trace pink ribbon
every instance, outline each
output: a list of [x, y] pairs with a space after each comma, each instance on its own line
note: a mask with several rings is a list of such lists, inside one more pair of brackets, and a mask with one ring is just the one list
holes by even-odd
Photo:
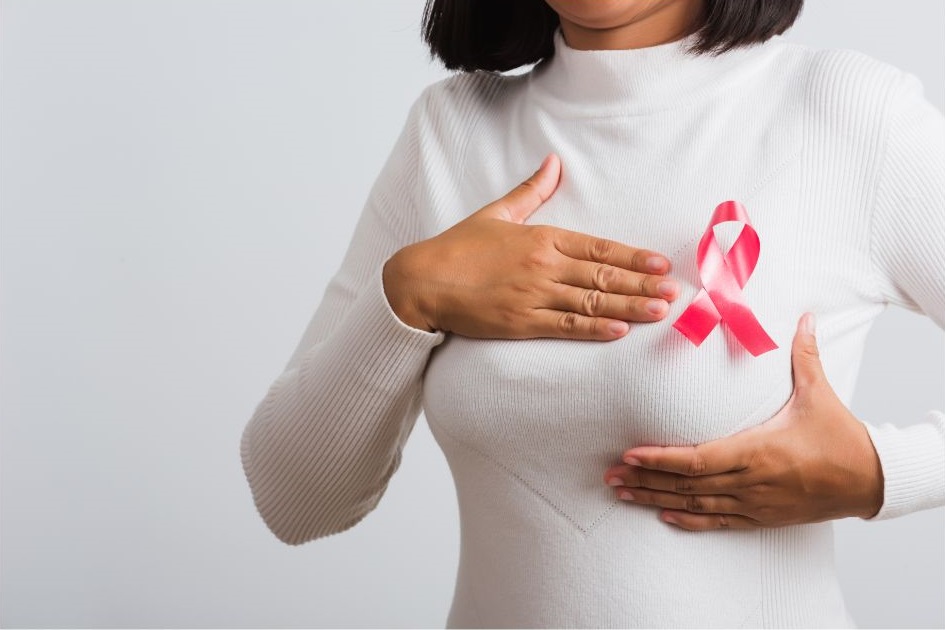
[[[760, 250], [760, 240], [749, 219], [745, 208], [737, 201], [725, 201], [716, 207], [709, 224], [699, 243], [697, 251], [697, 264], [703, 288], [673, 326], [698, 347], [722, 320], [726, 323], [738, 341], [755, 357], [778, 347], [762, 327], [745, 301], [742, 290], [756, 265]], [[741, 222], [744, 226], [728, 253], [724, 255], [715, 237], [714, 226], [729, 221]]]

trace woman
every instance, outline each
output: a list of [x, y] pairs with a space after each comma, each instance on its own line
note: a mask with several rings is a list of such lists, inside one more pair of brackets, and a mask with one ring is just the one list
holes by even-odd
[[[831, 518], [884, 518], [945, 503], [945, 418], [937, 412], [907, 430], [863, 425], [846, 410], [868, 326], [888, 302], [919, 309], [945, 323], [945, 182], [945, 124], [911, 77], [862, 55], [790, 45], [778, 37], [795, 19], [801, 3], [734, 0], [486, 2], [437, 0], [428, 4], [425, 33], [432, 49], [450, 67], [468, 71], [428, 87], [412, 108], [403, 132], [371, 193], [346, 258], [291, 360], [247, 425], [242, 444], [243, 463], [260, 512], [279, 539], [294, 545], [352, 527], [374, 507], [384, 491], [421, 404], [453, 471], [462, 516], [461, 560], [449, 626], [848, 626], [833, 562]], [[772, 344], [755, 349], [713, 284], [699, 246], [715, 208], [743, 208], [763, 247], [729, 297], [743, 305]], [[696, 345], [679, 330], [707, 287], [719, 318]], [[543, 60], [521, 77], [475, 70], [504, 70]], [[516, 188], [508, 189], [540, 163], [539, 170]], [[724, 250], [736, 239], [719, 233]]]

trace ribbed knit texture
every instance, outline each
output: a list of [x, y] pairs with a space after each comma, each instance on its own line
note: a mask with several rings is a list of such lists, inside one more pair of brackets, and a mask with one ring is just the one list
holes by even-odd
[[[558, 32], [555, 56], [524, 75], [462, 74], [437, 83], [423, 91], [369, 197], [348, 253], [293, 356], [243, 432], [242, 459], [259, 511], [276, 536], [293, 545], [341, 531], [355, 524], [377, 505], [422, 405], [456, 481], [462, 524], [460, 568], [448, 626], [759, 627], [849, 625], [833, 564], [833, 535], [830, 523], [767, 530], [688, 533], [660, 522], [655, 510], [617, 501], [601, 477], [627, 447], [639, 444], [695, 444], [766, 421], [784, 405], [792, 391], [790, 348], [797, 320], [808, 309], [818, 315], [818, 342], [828, 380], [848, 404], [869, 326], [888, 303], [918, 309], [945, 325], [945, 119], [923, 99], [917, 80], [889, 66], [849, 51], [817, 51], [780, 39], [715, 57], [687, 55], [688, 40], [639, 50], [579, 51], [568, 48]], [[628, 336], [616, 342], [474, 340], [414, 330], [398, 320], [385, 300], [380, 274], [385, 261], [401, 247], [442, 232], [526, 178], [552, 149], [563, 159], [560, 187], [531, 220], [658, 250], [670, 257], [683, 292], [662, 322], [633, 325]], [[762, 242], [760, 260], [743, 293], [779, 349], [755, 358], [741, 347], [723, 324], [697, 349], [670, 326], [700, 289], [694, 251], [715, 205], [730, 198], [744, 203]], [[878, 519], [945, 504], [945, 416], [933, 411], [908, 429], [868, 427], [885, 474], [885, 502]], [[890, 368], [890, 392], [899, 375]]]

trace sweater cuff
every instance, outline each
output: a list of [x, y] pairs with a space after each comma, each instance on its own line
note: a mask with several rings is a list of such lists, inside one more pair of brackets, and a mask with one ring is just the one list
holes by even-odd
[[877, 427], [864, 422], [880, 461], [884, 477], [884, 502], [879, 512], [868, 520], [878, 520], [896, 517], [916, 511], [945, 505], [945, 414], [931, 410], [925, 423], [902, 428], [887, 424]]
[[393, 310], [387, 298], [383, 284], [383, 267], [376, 272], [352, 308], [351, 314], [356, 317], [360, 314], [363, 319], [363, 325], [372, 332], [375, 339], [388, 341], [394, 352], [401, 351], [407, 352], [416, 351], [423, 354], [427, 354], [444, 340], [445, 334], [440, 331], [431, 332], [415, 328], [402, 321]]

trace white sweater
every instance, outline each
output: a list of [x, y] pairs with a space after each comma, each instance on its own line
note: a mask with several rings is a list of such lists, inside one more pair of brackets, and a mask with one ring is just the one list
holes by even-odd
[[[856, 52], [815, 50], [776, 39], [716, 57], [684, 54], [691, 39], [638, 50], [580, 51], [568, 48], [558, 32], [555, 56], [521, 77], [481, 72], [450, 77], [427, 88], [413, 106], [397, 144], [372, 189], [348, 252], [293, 356], [243, 432], [242, 459], [257, 506], [272, 531], [286, 543], [299, 544], [352, 527], [378, 504], [421, 406], [453, 472], [461, 511], [461, 559], [449, 626], [490, 626], [841, 626], [849, 624], [834, 568], [832, 527], [829, 523], [751, 531], [686, 532], [661, 522], [652, 508], [618, 502], [601, 477], [630, 445], [693, 444], [730, 434], [768, 419], [787, 401], [792, 389], [790, 347], [797, 320], [804, 311], [816, 312], [821, 354], [830, 383], [849, 404], [869, 325], [889, 303], [918, 310], [945, 325], [945, 118], [923, 99], [917, 79]], [[550, 150], [560, 154], [564, 171], [558, 191], [531, 219], [659, 251], [670, 258], [683, 291], [662, 322], [633, 325], [627, 337], [611, 342], [477, 340], [416, 330], [396, 318], [383, 295], [382, 263], [401, 247], [439, 233], [527, 178]], [[701, 287], [695, 263], [696, 244], [717, 204], [730, 198], [744, 203], [761, 240], [761, 258], [745, 289], [745, 299], [780, 349], [753, 358], [722, 325], [697, 348], [671, 326]], [[868, 427], [885, 475], [885, 501], [878, 519], [945, 504], [945, 415], [932, 411], [908, 428]], [[890, 365], [890, 392], [901, 374]]]

